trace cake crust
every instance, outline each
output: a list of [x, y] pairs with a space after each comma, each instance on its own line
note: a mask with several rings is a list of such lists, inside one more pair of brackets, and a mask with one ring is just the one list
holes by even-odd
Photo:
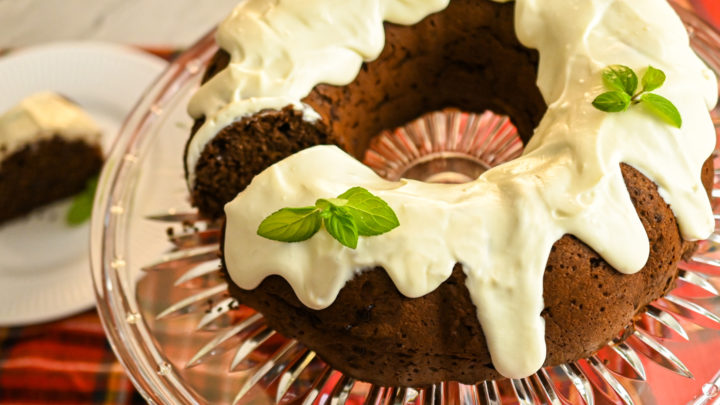
[[330, 143], [326, 128], [322, 122], [310, 124], [303, 120], [302, 113], [288, 107], [279, 112], [269, 111], [243, 119], [233, 125], [222, 130], [204, 150], [195, 169], [197, 179], [191, 193], [192, 200], [201, 213], [212, 218], [218, 218], [224, 215], [224, 204], [231, 200], [251, 182], [253, 178], [261, 169], [279, 161], [296, 152], [314, 145]]

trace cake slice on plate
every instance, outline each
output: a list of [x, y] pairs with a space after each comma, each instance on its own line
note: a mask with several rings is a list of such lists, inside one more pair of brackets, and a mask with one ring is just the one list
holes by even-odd
[[101, 130], [91, 117], [76, 104], [64, 97], [52, 92], [41, 92], [28, 97], [0, 116], [0, 223], [19, 217], [42, 205], [74, 195], [84, 190], [88, 184], [99, 172], [103, 163], [103, 155], [101, 145]]

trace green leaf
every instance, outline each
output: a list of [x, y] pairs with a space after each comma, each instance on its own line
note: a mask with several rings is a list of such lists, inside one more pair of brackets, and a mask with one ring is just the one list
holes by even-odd
[[96, 176], [87, 181], [85, 189], [74, 197], [73, 201], [66, 215], [66, 221], [69, 226], [78, 226], [90, 219], [93, 206], [94, 197], [98, 182], [98, 177]]
[[316, 207], [322, 210], [330, 209], [328, 208], [332, 207], [341, 207], [347, 204], [347, 200], [340, 198], [330, 198], [328, 199], [318, 199], [316, 202]]
[[603, 70], [602, 76], [604, 85], [610, 90], [613, 91], [623, 92], [632, 97], [637, 89], [638, 83], [638, 77], [632, 69], [623, 65], [610, 65]]
[[329, 234], [335, 238], [339, 242], [343, 245], [353, 249], [357, 248], [358, 238], [358, 229], [351, 215], [343, 209], [331, 209], [331, 215], [323, 220], [324, 225]]
[[353, 187], [338, 197], [348, 201], [344, 208], [353, 218], [358, 230], [359, 234], [363, 236], [371, 236], [385, 233], [399, 226], [399, 221], [395, 213], [389, 205], [383, 200], [361, 187]]
[[642, 79], [643, 92], [648, 92], [656, 89], [662, 86], [666, 80], [666, 76], [664, 72], [651, 66], [649, 66]]
[[682, 125], [682, 117], [677, 109], [671, 101], [659, 95], [651, 93], [646, 93], [641, 96], [641, 99], [646, 108], [654, 114], [668, 123], [680, 129]]
[[319, 210], [315, 207], [304, 207], [302, 208], [284, 208], [277, 211], [266, 218], [262, 222], [259, 226], [257, 231], [257, 235], [273, 240], [287, 242], [298, 242], [306, 240], [313, 236], [320, 229], [322, 221]]
[[631, 97], [626, 93], [618, 91], [610, 91], [612, 92], [607, 92], [600, 95], [592, 102], [592, 105], [599, 110], [606, 112], [618, 112], [625, 111], [629, 106], [631, 102]]
[[290, 208], [284, 208], [267, 217], [259, 226], [256, 234], [269, 239], [287, 242], [296, 242], [308, 239], [314, 235], [323, 224], [329, 234], [345, 246], [355, 249], [360, 235], [365, 236], [379, 235], [399, 226], [399, 222], [394, 212], [386, 202], [361, 187], [354, 187], [335, 198], [323, 198], [316, 200], [316, 207]]

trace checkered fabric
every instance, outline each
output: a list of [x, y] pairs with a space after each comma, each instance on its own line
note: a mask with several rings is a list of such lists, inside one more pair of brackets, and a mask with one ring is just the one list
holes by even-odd
[[26, 327], [0, 328], [0, 404], [145, 404], [144, 400], [135, 390], [108, 344], [98, 317], [94, 310], [56, 322]]
[[[714, 0], [691, 0], [692, 9], [700, 16], [704, 19], [712, 24], [716, 27], [720, 27], [720, 1]], [[686, 3], [685, 1], [681, 1], [680, 4]]]

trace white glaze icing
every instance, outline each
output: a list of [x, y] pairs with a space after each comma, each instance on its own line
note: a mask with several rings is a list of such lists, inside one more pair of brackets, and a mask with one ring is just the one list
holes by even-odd
[[28, 97], [0, 116], [0, 160], [31, 143], [57, 136], [70, 140], [84, 140], [92, 144], [99, 144], [101, 135], [101, 130], [88, 114], [75, 104], [63, 97], [53, 92], [39, 92]]
[[[538, 85], [549, 107], [522, 157], [488, 171], [475, 181], [460, 185], [436, 185], [407, 180], [389, 183], [334, 146], [317, 146], [294, 155], [261, 172], [244, 192], [226, 206], [225, 258], [232, 280], [244, 289], [253, 289], [269, 274], [284, 276], [302, 302], [314, 310], [330, 306], [345, 283], [361, 270], [382, 265], [403, 294], [414, 298], [431, 292], [450, 275], [455, 262], [462, 262], [470, 292], [497, 371], [508, 377], [519, 378], [533, 374], [545, 360], [542, 284], [543, 271], [553, 243], [565, 234], [576, 235], [622, 273], [634, 273], [644, 266], [649, 253], [648, 239], [625, 188], [619, 166], [622, 161], [632, 165], [658, 184], [661, 194], [677, 216], [683, 237], [689, 240], [705, 238], [714, 229], [711, 209], [700, 179], [701, 165], [714, 149], [715, 135], [708, 111], [716, 102], [717, 84], [713, 74], [692, 51], [683, 24], [664, 0], [516, 0], [515, 26], [521, 43], [540, 51]], [[349, 32], [376, 33], [382, 30], [382, 10], [394, 9], [378, 0], [344, 8], [329, 0], [315, 0], [310, 15], [294, 2], [262, 2], [250, 0], [223, 25], [217, 38], [233, 57], [257, 69], [247, 77], [231, 64], [225, 77], [203, 87], [189, 109], [196, 115], [210, 115], [227, 104], [249, 97], [304, 97], [317, 82], [343, 84], [355, 77], [362, 57], [348, 51]], [[267, 240], [256, 235], [257, 225], [269, 214], [282, 207], [312, 205], [317, 198], [336, 196], [352, 186], [362, 186], [386, 200], [398, 215], [401, 226], [384, 235], [360, 239], [356, 251], [340, 245], [324, 231], [304, 242], [291, 244]], [[592, 98], [604, 91], [600, 74], [605, 65], [623, 63], [642, 73], [649, 64], [666, 72], [668, 82], [656, 92], [674, 101], [685, 121], [681, 130], [671, 127], [636, 106], [621, 114], [606, 114], [591, 107]], [[319, 27], [320, 45], [316, 53], [291, 53], [301, 59], [278, 65], [294, 47], [316, 42], [307, 27]], [[328, 49], [339, 50], [330, 59], [344, 62], [330, 70], [321, 63], [331, 54]], [[430, 6], [404, 22], [412, 22], [435, 10]], [[287, 41], [283, 48], [268, 50], [268, 41]], [[240, 87], [221, 88], [232, 74]], [[413, 11], [421, 1], [396, 3]], [[382, 45], [361, 55], [377, 56]], [[316, 62], [322, 68], [316, 73], [309, 68]], [[361, 13], [350, 19], [344, 10]], [[344, 30], [351, 20], [354, 30]], [[251, 28], [235, 27], [233, 21]], [[244, 45], [230, 45], [234, 39]]]

